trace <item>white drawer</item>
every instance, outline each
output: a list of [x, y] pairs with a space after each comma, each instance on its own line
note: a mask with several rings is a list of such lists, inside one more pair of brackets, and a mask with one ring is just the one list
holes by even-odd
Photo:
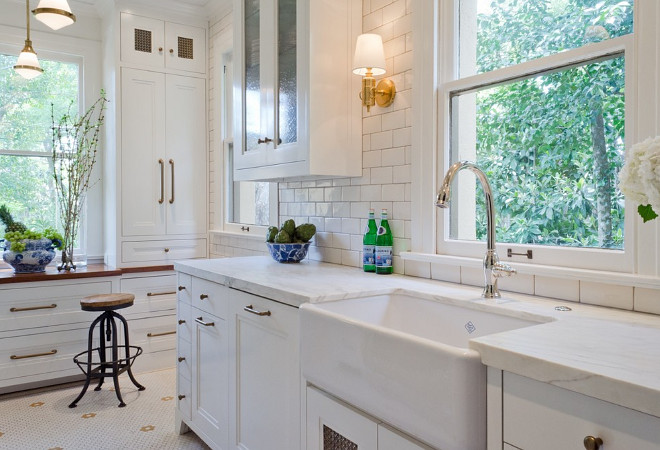
[[201, 258], [206, 257], [206, 239], [181, 239], [177, 240], [133, 241], [122, 243], [122, 263], [144, 262], [172, 263], [176, 260], [183, 259]]
[[180, 339], [188, 341], [189, 343], [192, 342], [192, 332], [193, 326], [191, 309], [191, 305], [187, 303], [178, 302], [177, 325], [177, 333]]
[[192, 277], [189, 275], [181, 273], [178, 273], [177, 288], [177, 298], [179, 302], [184, 302], [191, 305], [192, 299]]
[[192, 384], [189, 378], [182, 377], [181, 374], [178, 374], [177, 381], [177, 398], [176, 396], [177, 407], [181, 413], [182, 417], [189, 422], [191, 418], [192, 408]]
[[228, 308], [231, 291], [230, 289], [222, 285], [198, 278], [193, 277], [192, 284], [192, 306], [206, 312], [225, 320], [228, 318]]
[[121, 292], [130, 293], [135, 294], [135, 301], [133, 306], [118, 312], [128, 318], [157, 312], [170, 311], [173, 313], [176, 308], [176, 274], [164, 275], [147, 277], [125, 278], [121, 279]]
[[583, 448], [584, 437], [591, 436], [603, 439], [603, 448], [609, 450], [660, 450], [660, 418], [652, 416], [607, 402], [513, 374], [504, 371], [503, 386], [503, 424], [504, 442], [525, 450], [541, 450], [574, 449]]
[[181, 339], [179, 339], [177, 345], [177, 366], [178, 374], [183, 376], [191, 380], [192, 374], [192, 364], [191, 351], [192, 347], [191, 343]]
[[[157, 352], [167, 350], [172, 350], [176, 348], [176, 336], [177, 328], [175, 315], [170, 315], [160, 316], [131, 320], [128, 322], [130, 339], [130, 344], [140, 346], [145, 353]], [[174, 365], [174, 360], [171, 364]]]
[[0, 333], [13, 330], [23, 330], [28, 334], [32, 330], [50, 326], [66, 324], [78, 324], [89, 325], [99, 313], [81, 311], [80, 304], [81, 298], [91, 295], [111, 293], [112, 285], [111, 281], [100, 281], [96, 282], [86, 282], [63, 285], [14, 288], [0, 290]]

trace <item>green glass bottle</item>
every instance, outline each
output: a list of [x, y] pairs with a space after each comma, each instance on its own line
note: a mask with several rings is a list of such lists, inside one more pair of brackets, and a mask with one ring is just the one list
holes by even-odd
[[369, 210], [368, 222], [363, 239], [363, 268], [365, 272], [376, 272], [375, 257], [375, 248], [377, 233], [377, 228], [375, 218], [375, 213], [373, 209]]
[[387, 209], [383, 209], [381, 213], [381, 221], [377, 233], [375, 246], [376, 260], [376, 274], [389, 274], [393, 273], [392, 260], [392, 249], [393, 239], [387, 218]]

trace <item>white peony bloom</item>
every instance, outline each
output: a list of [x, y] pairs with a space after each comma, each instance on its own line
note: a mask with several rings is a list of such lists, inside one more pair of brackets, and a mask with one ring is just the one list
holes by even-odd
[[650, 204], [655, 212], [660, 212], [660, 136], [653, 138], [649, 138], [632, 146], [626, 155], [625, 163], [619, 174], [619, 185], [621, 190], [627, 198], [638, 204], [643, 205]]

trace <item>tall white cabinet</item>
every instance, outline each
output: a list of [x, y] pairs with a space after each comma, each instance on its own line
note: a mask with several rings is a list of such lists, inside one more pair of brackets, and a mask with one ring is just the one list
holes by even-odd
[[208, 203], [207, 134], [206, 23], [202, 21], [150, 17], [131, 8], [131, 14], [122, 10], [119, 2], [105, 16], [105, 85], [112, 103], [108, 116], [105, 163], [106, 247], [105, 263], [119, 267], [171, 264], [174, 260], [207, 257]]

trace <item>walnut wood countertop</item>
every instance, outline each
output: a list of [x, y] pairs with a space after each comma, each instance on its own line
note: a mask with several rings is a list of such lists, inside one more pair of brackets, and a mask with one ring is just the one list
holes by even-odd
[[62, 271], [58, 272], [56, 267], [47, 267], [45, 272], [38, 273], [16, 274], [11, 267], [0, 269], [0, 284], [32, 282], [62, 280], [84, 278], [119, 276], [126, 273], [135, 273], [173, 270], [173, 265], [149, 266], [145, 267], [115, 268], [107, 266], [103, 264], [89, 264], [88, 266], [72, 271]]

